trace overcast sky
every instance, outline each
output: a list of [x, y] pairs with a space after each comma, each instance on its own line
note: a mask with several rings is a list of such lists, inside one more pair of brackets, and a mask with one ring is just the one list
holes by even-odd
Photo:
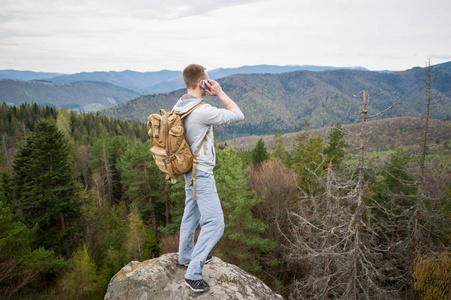
[[157, 0], [0, 0], [0, 69], [11, 69], [66, 73], [133, 70], [138, 71], [181, 70], [190, 63], [198, 63], [209, 69], [263, 64], [280, 65], [311, 65], [345, 67], [362, 66], [372, 70], [403, 70], [424, 65], [429, 56], [433, 65], [451, 60], [451, 0]]

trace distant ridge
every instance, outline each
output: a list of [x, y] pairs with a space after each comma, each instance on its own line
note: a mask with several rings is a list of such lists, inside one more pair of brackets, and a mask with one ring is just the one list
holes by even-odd
[[42, 80], [52, 78], [61, 75], [60, 73], [52, 73], [40, 72], [28, 71], [8, 70], [0, 70], [0, 79], [24, 80]]
[[[163, 70], [154, 72], [139, 72], [128, 70], [118, 72], [114, 71], [104, 72], [84, 72], [72, 74], [45, 73], [26, 71], [4, 70], [0, 70], [0, 78], [6, 79], [23, 80], [45, 80], [56, 83], [73, 83], [79, 81], [86, 81], [107, 82], [122, 87], [136, 91], [141, 94], [163, 93], [173, 91], [184, 87], [184, 83], [180, 71]], [[362, 67], [356, 67], [342, 68], [326, 66], [321, 66], [305, 65], [301, 66], [293, 65], [284, 66], [268, 65], [256, 65], [254, 66], [244, 66], [236, 68], [221, 68], [209, 70], [209, 76], [214, 80], [237, 74], [277, 74], [296, 71], [308, 71], [319, 72], [329, 70], [348, 69], [369, 71]]]
[[220, 68], [212, 70], [208, 72], [210, 77], [214, 79], [221, 78], [233, 75], [240, 74], [277, 74], [296, 71], [307, 71], [318, 72], [331, 70], [346, 69], [369, 71], [369, 70], [363, 67], [337, 67], [325, 66], [303, 65], [288, 65], [284, 66], [270, 65], [257, 65], [253, 66], [244, 66], [236, 68]]

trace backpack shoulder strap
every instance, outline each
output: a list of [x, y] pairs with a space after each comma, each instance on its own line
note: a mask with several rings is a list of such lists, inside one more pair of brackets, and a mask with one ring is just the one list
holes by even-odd
[[187, 116], [198, 107], [201, 105], [203, 105], [203, 103], [199, 103], [193, 107], [188, 111], [185, 113], [181, 115], [181, 119], [185, 118]]
[[195, 200], [196, 184], [195, 177], [194, 177], [196, 172], [197, 166], [197, 157], [203, 145], [204, 149], [204, 153], [206, 153], [206, 143], [207, 137], [210, 131], [211, 127], [207, 130], [207, 132], [203, 139], [198, 148], [193, 156], [193, 160], [192, 175], [191, 182], [190, 180], [189, 186], [193, 185], [193, 203]]

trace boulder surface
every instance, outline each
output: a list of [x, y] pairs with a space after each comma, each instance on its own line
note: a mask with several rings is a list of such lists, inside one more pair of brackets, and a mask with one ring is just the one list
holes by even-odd
[[203, 278], [210, 286], [209, 291], [202, 293], [196, 293], [186, 286], [184, 280], [184, 276], [187, 267], [178, 265], [178, 253], [168, 253], [157, 258], [141, 262], [131, 262], [114, 275], [109, 284], [107, 292], [105, 296], [105, 300], [133, 299], [139, 300], [162, 299], [162, 300], [197, 299], [221, 300], [228, 299], [244, 299], [251, 300], [258, 299], [262, 300], [283, 299], [282, 297], [274, 292], [260, 280], [254, 276], [244, 271], [232, 264], [227, 263], [214, 256], [212, 260], [203, 267]]

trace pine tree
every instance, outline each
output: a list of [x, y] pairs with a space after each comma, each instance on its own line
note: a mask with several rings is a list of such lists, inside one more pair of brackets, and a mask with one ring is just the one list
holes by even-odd
[[414, 185], [414, 180], [412, 176], [408, 174], [409, 160], [405, 153], [403, 149], [397, 149], [395, 153], [392, 154], [389, 161], [385, 164], [384, 169], [383, 180], [387, 185], [388, 189], [392, 194], [401, 195], [414, 195], [416, 192], [416, 188]]
[[13, 194], [14, 188], [12, 184], [11, 179], [8, 174], [6, 170], [3, 170], [1, 175], [1, 179], [0, 184], [1, 182], [0, 191], [0, 201], [2, 201], [8, 205], [13, 207]]
[[160, 227], [159, 229], [163, 234], [168, 235], [175, 235], [180, 227], [185, 205], [185, 187], [184, 182], [182, 177], [181, 182], [169, 186], [169, 197], [170, 201], [169, 206], [170, 218], [170, 222], [164, 227]]
[[130, 261], [124, 241], [126, 241], [128, 232], [127, 225], [127, 210], [124, 202], [120, 202], [120, 203], [112, 207], [103, 221], [103, 238], [102, 242], [105, 252], [102, 258], [105, 271], [107, 277], [111, 278], [116, 273], [125, 265]]
[[79, 194], [82, 191], [72, 176], [71, 168], [70, 145], [62, 132], [57, 130], [56, 126], [44, 120], [37, 122], [37, 133], [30, 134], [25, 143], [19, 150], [16, 156], [14, 168], [16, 174], [14, 178], [15, 193], [23, 218], [24, 223], [31, 229], [32, 243], [33, 247], [41, 247], [54, 250], [58, 254], [68, 255], [73, 246], [75, 237], [83, 228], [80, 219], [80, 208], [81, 202]]
[[293, 153], [292, 160], [293, 164], [292, 165], [300, 181], [299, 186], [306, 192], [314, 196], [318, 191], [319, 186], [316, 179], [317, 176], [321, 176], [325, 174], [325, 162], [323, 154], [324, 142], [321, 136], [310, 137], [308, 131], [307, 131], [297, 137]]
[[127, 228], [128, 229], [126, 241], [125, 242], [128, 256], [133, 260], [137, 260], [141, 261], [144, 257], [143, 253], [144, 245], [146, 238], [146, 229], [139, 212], [136, 206], [132, 206], [128, 217]]
[[269, 155], [268, 153], [265, 145], [262, 138], [260, 138], [257, 142], [255, 147], [252, 151], [252, 162], [254, 166], [258, 167], [265, 161], [269, 159]]
[[[108, 203], [113, 204], [119, 201], [122, 195], [122, 186], [120, 180], [120, 175], [116, 168], [116, 164], [126, 147], [126, 142], [124, 137], [112, 137], [107, 133], [104, 138], [98, 139], [97, 138], [90, 150], [91, 158], [91, 165], [93, 169], [98, 171], [100, 178], [95, 183], [101, 192], [103, 197]], [[93, 130], [93, 129], [90, 133], [94, 135]]]
[[346, 153], [346, 148], [348, 145], [344, 139], [345, 134], [342, 130], [342, 126], [339, 121], [332, 130], [328, 139], [328, 143], [324, 150], [324, 153], [328, 162], [332, 161], [333, 167], [336, 168], [340, 166], [344, 157]]
[[86, 245], [83, 245], [83, 247], [77, 250], [73, 255], [70, 266], [70, 270], [63, 278], [60, 283], [64, 294], [64, 298], [69, 299], [82, 299], [91, 298], [93, 293], [96, 288], [97, 282], [96, 267], [94, 262], [88, 252]]
[[64, 132], [66, 138], [69, 139], [71, 138], [71, 120], [70, 115], [66, 108], [62, 108], [60, 109], [59, 109], [56, 121], [56, 126], [57, 124], [58, 129]]
[[152, 164], [153, 159], [149, 149], [151, 144], [138, 141], [126, 150], [117, 163], [117, 167], [121, 175], [121, 183], [128, 188], [126, 192], [127, 194], [139, 208], [142, 214], [144, 219], [149, 219], [154, 230], [155, 238], [157, 235], [157, 219], [156, 212], [157, 208], [162, 207], [160, 200], [162, 198], [164, 186], [164, 181], [161, 177], [161, 173], [154, 163]]
[[[412, 200], [416, 193], [416, 189], [414, 179], [408, 174], [409, 160], [405, 153], [402, 149], [398, 149], [382, 167], [382, 177], [372, 185], [370, 190], [374, 192], [371, 202], [373, 209], [373, 213], [376, 217], [377, 223], [386, 233], [378, 236], [386, 236], [389, 251], [384, 260], [390, 263], [391, 267], [387, 273], [392, 280], [387, 281], [387, 285], [398, 288], [401, 291], [405, 285], [405, 277], [402, 275], [407, 272], [406, 263], [409, 259], [408, 246], [409, 242], [410, 212], [413, 206]], [[385, 243], [381, 239], [380, 244]]]
[[0, 201], [0, 293], [3, 299], [9, 299], [18, 293], [23, 293], [28, 287], [33, 286], [35, 282], [42, 281], [43, 277], [51, 270], [58, 270], [61, 266], [61, 261], [55, 258], [54, 253], [41, 249], [32, 250], [29, 244], [28, 238], [29, 230], [23, 223], [19, 221], [8, 206], [4, 202]]
[[247, 170], [243, 168], [239, 157], [230, 149], [219, 152], [218, 159], [218, 169], [215, 174], [219, 196], [224, 207], [225, 227], [225, 231], [220, 243], [221, 252], [226, 258], [229, 261], [248, 271], [258, 272], [262, 269], [259, 261], [264, 253], [272, 250], [277, 246], [275, 242], [268, 239], [262, 238], [262, 234], [265, 230], [267, 226], [262, 222], [253, 216], [253, 211], [260, 200], [258, 198], [255, 191], [249, 189], [248, 184], [249, 178], [246, 176]]
[[281, 160], [285, 167], [289, 167], [290, 165], [290, 160], [291, 156], [289, 152], [287, 150], [284, 142], [284, 138], [281, 131], [279, 130], [277, 134], [273, 136], [274, 144], [275, 144], [273, 152], [271, 154], [271, 158]]

